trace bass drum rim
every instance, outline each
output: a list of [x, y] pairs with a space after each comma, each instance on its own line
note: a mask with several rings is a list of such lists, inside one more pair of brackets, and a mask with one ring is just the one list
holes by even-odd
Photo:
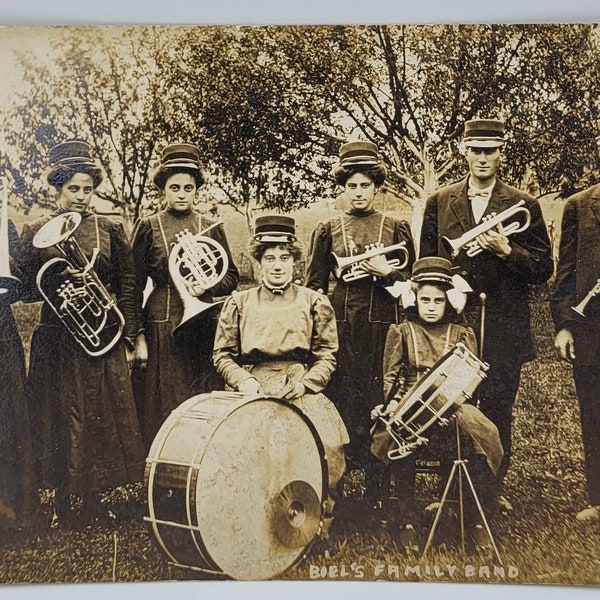
[[[316, 428], [307, 416], [295, 405], [277, 398], [262, 396], [248, 396], [235, 392], [214, 392], [193, 396], [177, 407], [164, 422], [151, 445], [146, 462], [145, 482], [147, 491], [149, 516], [145, 517], [160, 548], [173, 565], [207, 573], [222, 575], [232, 579], [273, 579], [295, 566], [305, 557], [321, 530], [323, 523], [324, 505], [328, 491], [328, 470], [325, 450]], [[318, 458], [312, 466], [319, 470], [316, 476], [321, 478], [314, 486], [293, 479], [281, 487], [276, 497], [296, 492], [304, 498], [309, 498], [306, 519], [308, 531], [312, 538], [308, 543], [290, 551], [293, 557], [287, 560], [287, 554], [281, 558], [285, 566], [274, 570], [262, 565], [254, 571], [243, 568], [238, 569], [223, 563], [223, 559], [214, 557], [215, 551], [207, 538], [206, 516], [212, 508], [205, 510], [199, 505], [203, 479], [215, 452], [213, 447], [216, 442], [221, 442], [234, 420], [241, 419], [244, 409], [257, 405], [260, 411], [275, 412], [282, 411], [300, 418], [302, 423], [307, 426], [303, 434]], [[209, 422], [214, 425], [205, 437], [198, 440], [194, 446], [194, 456], [190, 457], [189, 463], [173, 463], [161, 458], [161, 453], [169, 442], [175, 425], [192, 414], [191, 408], [202, 413], [202, 403], [221, 399], [230, 401], [230, 407], [220, 411], [213, 411], [208, 416]], [[159, 469], [161, 465], [185, 469], [185, 509], [188, 523], [174, 521], [168, 522], [157, 518], [155, 502], [157, 480], [160, 476]], [[165, 529], [170, 527], [181, 529], [182, 539], [187, 536], [188, 547], [192, 543], [195, 551], [194, 560], [182, 561], [179, 555], [164, 538]], [[301, 535], [286, 530], [278, 539], [303, 539]], [[313, 495], [306, 492], [306, 487], [318, 487]], [[286, 446], [290, 456], [297, 456], [297, 451]], [[318, 502], [318, 509], [313, 508], [315, 495]], [[272, 511], [271, 504], [281, 504], [272, 500], [267, 504]], [[235, 490], [231, 488], [222, 491], [226, 494]], [[191, 418], [200, 418], [195, 413]], [[277, 520], [281, 523], [281, 513]], [[236, 541], [231, 537], [231, 545]], [[286, 520], [295, 523], [293, 518]], [[314, 525], [316, 517], [318, 525]]]

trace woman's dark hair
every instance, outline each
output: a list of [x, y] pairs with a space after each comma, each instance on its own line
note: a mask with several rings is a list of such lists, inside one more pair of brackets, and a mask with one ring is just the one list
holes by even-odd
[[46, 178], [49, 184], [59, 192], [66, 183], [75, 175], [79, 173], [91, 176], [93, 181], [93, 189], [99, 187], [103, 180], [104, 174], [101, 167], [89, 164], [84, 164], [66, 165], [59, 162], [47, 172]]
[[[443, 316], [438, 323], [445, 323], [449, 322], [454, 323], [461, 323], [465, 320], [457, 313], [455, 309], [450, 303], [446, 296], [446, 308]], [[451, 283], [432, 281], [422, 281], [418, 283], [413, 283], [413, 289], [416, 296], [421, 288], [426, 285], [430, 285], [445, 293], [452, 287]], [[410, 321], [418, 321], [419, 317], [417, 304], [417, 300], [415, 300], [415, 305], [411, 306], [406, 309], [406, 319]]]
[[157, 188], [163, 193], [168, 179], [174, 175], [181, 173], [188, 174], [193, 177], [197, 187], [198, 188], [204, 184], [205, 180], [204, 176], [201, 170], [193, 168], [181, 167], [159, 167], [153, 175], [152, 179]]
[[297, 240], [293, 242], [259, 242], [252, 240], [248, 249], [250, 254], [257, 262], [260, 262], [266, 250], [273, 248], [281, 248], [289, 251], [296, 263], [302, 258], [303, 250], [301, 243]]
[[333, 178], [336, 183], [341, 186], [344, 186], [349, 178], [358, 173], [362, 174], [372, 179], [376, 186], [381, 186], [384, 182], [387, 175], [387, 171], [383, 163], [380, 162], [376, 165], [362, 165], [342, 166], [338, 164], [333, 168], [332, 173]]

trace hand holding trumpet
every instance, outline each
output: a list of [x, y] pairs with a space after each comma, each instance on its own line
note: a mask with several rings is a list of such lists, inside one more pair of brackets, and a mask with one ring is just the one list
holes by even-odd
[[[372, 276], [384, 277], [390, 274], [393, 269], [399, 270], [404, 268], [408, 264], [409, 254], [406, 245], [405, 241], [386, 247], [381, 244], [373, 244], [368, 246], [364, 253], [341, 258], [332, 252], [332, 257], [335, 264], [334, 271], [336, 278], [348, 282], [355, 281], [362, 278]], [[402, 259], [397, 258], [387, 259], [385, 255], [394, 251], [399, 251], [402, 255]]]
[[483, 250], [494, 254], [500, 258], [505, 259], [509, 256], [512, 250], [508, 237], [504, 234], [504, 230], [502, 224], [500, 224], [495, 228], [484, 232], [475, 238], [476, 244]]
[[[531, 215], [525, 204], [525, 200], [520, 200], [519, 202], [498, 214], [491, 214], [477, 225], [458, 238], [452, 239], [442, 235], [442, 241], [451, 257], [455, 259], [464, 248], [467, 256], [472, 257], [484, 250], [488, 251], [502, 258], [507, 258], [511, 251], [508, 236], [521, 232], [529, 227], [531, 220]], [[507, 224], [503, 223], [520, 212], [524, 219], [522, 223], [516, 220]]]
[[[379, 254], [358, 262], [358, 267], [362, 269], [369, 274], [378, 277], [387, 277], [393, 270], [386, 257], [385, 254]], [[374, 249], [378, 246], [373, 245], [366, 248], [367, 251]]]

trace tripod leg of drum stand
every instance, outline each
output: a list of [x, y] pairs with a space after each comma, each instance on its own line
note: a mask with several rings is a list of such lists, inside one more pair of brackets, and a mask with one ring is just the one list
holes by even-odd
[[[500, 565], [503, 565], [500, 555], [490, 528], [484, 511], [477, 494], [472, 480], [468, 471], [466, 463], [462, 461], [461, 467], [468, 482], [474, 499], [479, 513], [483, 522], [490, 541], [494, 550], [497, 559]], [[462, 497], [461, 499], [461, 505], [462, 503]]]
[[435, 515], [434, 521], [431, 528], [423, 551], [422, 556], [426, 556], [434, 536], [443, 509], [457, 468], [457, 461], [455, 461], [452, 468], [447, 482], [441, 499]]
[[447, 496], [455, 476], [458, 475], [459, 501], [460, 524], [461, 538], [461, 548], [464, 554], [465, 548], [464, 503], [464, 499], [462, 481], [462, 474], [464, 474], [469, 484], [470, 489], [483, 522], [495, 553], [498, 560], [501, 565], [503, 564], [501, 559], [482, 506], [480, 502], [467, 467], [466, 461], [462, 459], [461, 450], [459, 425], [457, 419], [455, 419], [455, 429], [457, 444], [457, 458], [454, 462], [438, 508], [422, 555], [426, 555], [433, 539], [442, 511], [447, 500]]

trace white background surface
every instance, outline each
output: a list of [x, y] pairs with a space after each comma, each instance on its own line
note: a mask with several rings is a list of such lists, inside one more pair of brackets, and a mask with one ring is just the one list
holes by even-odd
[[[99, 24], [253, 24], [382, 23], [462, 23], [600, 22], [600, 3], [596, 0], [501, 0], [494, 2], [490, 0], [413, 0], [408, 4], [403, 0], [298, 0], [291, 2], [280, 0], [142, 0], [135, 2], [120, 0], [3, 0], [0, 6], [0, 25], [52, 25]], [[34, 585], [0, 586], [0, 599], [88, 600], [137, 598], [174, 600], [200, 597], [206, 600], [242, 599], [247, 600], [308, 600], [342, 598], [346, 600], [365, 599], [372, 595], [373, 600], [419, 600], [433, 597], [439, 600], [511, 599], [556, 600], [589, 600], [600, 598], [600, 588], [504, 584], [378, 583], [349, 582], [345, 583], [298, 582], [238, 583], [181, 582], [161, 583], [152, 582], [144, 584]]]

